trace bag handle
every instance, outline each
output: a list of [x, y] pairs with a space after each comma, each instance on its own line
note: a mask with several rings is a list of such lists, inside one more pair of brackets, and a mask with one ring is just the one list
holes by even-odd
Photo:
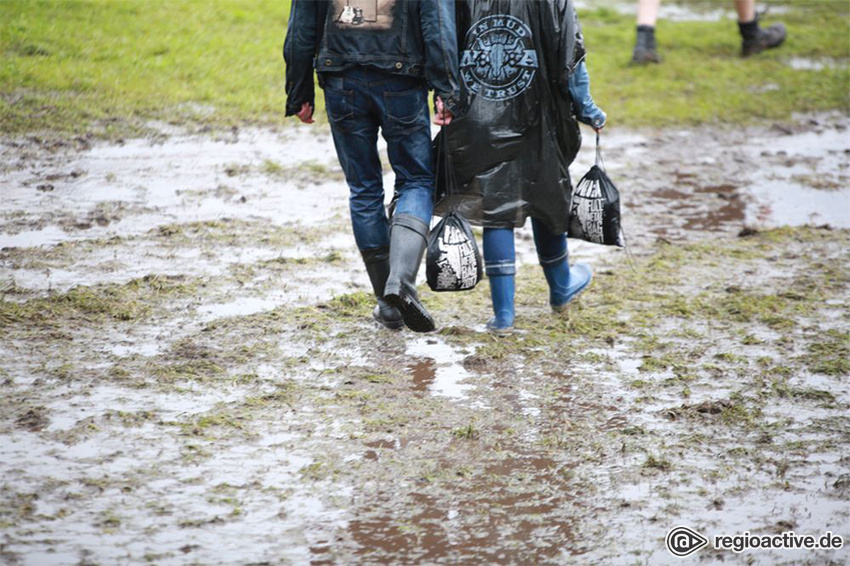
[[[620, 235], [622, 239], [625, 252], [627, 257], [627, 261], [633, 272], [637, 273], [636, 267], [637, 263], [628, 244], [622, 218], [621, 216], [620, 225]], [[600, 130], [596, 130], [596, 165], [603, 171], [605, 171], [604, 161], [601, 154]]]
[[595, 162], [598, 167], [604, 171], [605, 169], [604, 161], [602, 157], [601, 150], [600, 134], [600, 130], [596, 130], [596, 150]]
[[[458, 194], [458, 185], [454, 170], [451, 164], [451, 158], [447, 135], [447, 129], [443, 126], [440, 133], [439, 146], [436, 157], [436, 164], [437, 176], [442, 175], [446, 189], [445, 197], [452, 197]], [[455, 203], [450, 200], [450, 206], [451, 210], [455, 210]]]

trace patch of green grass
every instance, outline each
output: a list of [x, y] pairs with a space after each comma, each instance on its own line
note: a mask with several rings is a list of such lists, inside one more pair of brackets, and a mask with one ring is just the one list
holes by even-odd
[[850, 333], [832, 329], [813, 337], [814, 341], [808, 345], [808, 352], [801, 358], [811, 372], [834, 376], [845, 376], [850, 375]]
[[368, 316], [375, 305], [375, 299], [372, 294], [365, 292], [356, 292], [337, 296], [325, 303], [321, 304], [316, 307], [319, 310], [327, 311], [327, 314], [344, 318], [361, 317]]
[[353, 378], [365, 380], [370, 383], [380, 384], [391, 383], [396, 379], [396, 376], [390, 371], [380, 369], [368, 370], [365, 369], [356, 371], [352, 375]]
[[179, 363], [175, 363], [163, 365], [155, 365], [150, 368], [151, 374], [161, 383], [172, 383], [189, 380], [202, 382], [218, 378], [224, 373], [224, 369], [219, 365], [213, 361], [209, 360], [200, 359]]
[[287, 247], [297, 243], [314, 242], [325, 234], [318, 230], [303, 230], [296, 226], [271, 226], [263, 221], [228, 218], [162, 225], [149, 231], [148, 235], [164, 241], [171, 245], [204, 246], [245, 245], [249, 242], [258, 246], [280, 248]]
[[163, 119], [174, 122], [196, 121], [224, 126], [244, 122], [282, 123], [284, 104], [284, 65], [281, 52], [290, 3], [267, 0], [244, 2], [237, 0], [136, 0], [100, 2], [69, 0], [3, 0], [0, 4], [0, 49], [5, 63], [0, 68], [0, 129], [5, 132], [23, 132], [48, 129], [77, 133], [91, 130], [96, 122], [104, 134], [126, 133], [129, 124], [136, 126], [149, 119]]
[[[762, 119], [788, 119], [793, 112], [833, 109], [850, 110], [850, 24], [850, 4], [827, 2], [787, 3], [781, 16], [765, 18], [765, 26], [775, 20], [786, 23], [790, 34], [783, 46], [746, 59], [740, 57], [741, 41], [735, 21], [659, 21], [656, 33], [659, 51], [664, 59], [661, 64], [634, 67], [629, 64], [635, 37], [635, 17], [603, 9], [579, 11], [588, 50], [588, 63], [595, 101], [608, 113], [611, 124], [646, 125], [668, 125], [681, 123], [730, 122], [750, 122]], [[839, 64], [819, 70], [795, 70], [786, 63], [789, 58], [837, 59]], [[729, 1], [712, 0], [700, 4], [698, 8], [730, 10]]]
[[645, 468], [657, 470], [664, 472], [669, 472], [672, 468], [672, 464], [665, 458], [660, 456], [658, 458], [654, 455], [650, 454], [646, 460], [643, 465]]
[[[50, 130], [61, 133], [124, 136], [143, 132], [147, 121], [162, 120], [177, 124], [204, 124], [222, 128], [243, 123], [284, 124], [284, 65], [281, 53], [291, 2], [222, 0], [129, 0], [109, 2], [86, 2], [79, 0], [3, 0], [0, 4], [0, 49], [5, 63], [0, 68], [0, 130], [8, 134]], [[850, 108], [848, 60], [850, 56], [849, 7], [846, 3], [787, 3], [780, 19], [789, 27], [789, 38], [782, 47], [745, 60], [739, 57], [740, 38], [734, 21], [659, 22], [657, 33], [663, 64], [634, 68], [628, 64], [635, 38], [634, 17], [604, 7], [580, 12], [588, 50], [594, 97], [609, 114], [611, 124], [648, 125], [788, 119], [795, 112]], [[791, 57], [838, 61], [820, 70], [794, 70], [785, 62]], [[728, 9], [728, 0], [712, 0], [704, 7]], [[318, 89], [316, 115], [323, 118], [323, 95]]]
[[20, 324], [30, 329], [45, 327], [58, 327], [73, 320], [80, 322], [90, 321], [99, 322], [108, 319], [123, 321], [130, 321], [144, 318], [150, 311], [152, 303], [165, 296], [190, 292], [194, 287], [194, 283], [187, 281], [183, 276], [170, 276], [148, 275], [122, 285], [112, 284], [91, 287], [77, 286], [63, 293], [19, 303], [0, 300], [0, 329]]
[[642, 372], [662, 372], [669, 368], [673, 368], [674, 372], [684, 372], [687, 367], [683, 358], [679, 353], [670, 353], [659, 357], [651, 356], [644, 356], [641, 365], [638, 369]]
[[460, 439], [469, 440], [477, 439], [481, 435], [477, 429], [471, 422], [470, 424], [452, 430], [452, 435], [456, 438]]
[[273, 178], [284, 180], [294, 184], [300, 188], [303, 188], [309, 185], [317, 185], [325, 182], [334, 181], [344, 181], [344, 176], [341, 170], [332, 168], [325, 164], [314, 160], [308, 160], [289, 167], [284, 166], [272, 160], [266, 160], [260, 167], [261, 172]]

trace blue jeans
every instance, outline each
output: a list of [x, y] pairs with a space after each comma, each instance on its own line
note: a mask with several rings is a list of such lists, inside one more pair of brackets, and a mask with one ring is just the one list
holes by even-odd
[[411, 214], [430, 224], [433, 208], [434, 176], [434, 161], [430, 130], [427, 86], [421, 80], [392, 74], [371, 68], [359, 66], [324, 76], [325, 101], [335, 147], [350, 190], [350, 207], [353, 230], [358, 249], [365, 250], [389, 246], [389, 228], [384, 206], [384, 194], [381, 163], [377, 147], [377, 137], [379, 127], [387, 144], [388, 157], [396, 176], [395, 190], [398, 196], [395, 214]]

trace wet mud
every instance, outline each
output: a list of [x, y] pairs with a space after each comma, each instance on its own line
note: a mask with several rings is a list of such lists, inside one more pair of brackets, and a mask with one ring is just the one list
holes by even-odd
[[[850, 304], [850, 148], [847, 117], [817, 114], [774, 126], [605, 133], [603, 149], [609, 173], [621, 191], [631, 260], [623, 251], [572, 241], [571, 260], [591, 263], [595, 282], [565, 316], [552, 315], [528, 227], [518, 231], [517, 332], [503, 339], [483, 332], [490, 309], [487, 284], [461, 295], [421, 292], [440, 328], [429, 336], [378, 329], [369, 316], [374, 301], [347, 222], [347, 193], [326, 132], [300, 128], [192, 135], [170, 130], [153, 139], [59, 145], [35, 139], [2, 140], [0, 238], [0, 559], [9, 564], [150, 563], [510, 563], [515, 564], [672, 563], [663, 543], [667, 530], [683, 523], [705, 534], [834, 532], [850, 540]], [[736, 563], [846, 563], [847, 551], [703, 551], [702, 560]], [[576, 180], [591, 166], [594, 154], [588, 145], [570, 171]]]

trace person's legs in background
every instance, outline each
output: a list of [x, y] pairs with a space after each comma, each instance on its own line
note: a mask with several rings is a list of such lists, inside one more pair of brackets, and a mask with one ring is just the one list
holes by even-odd
[[657, 52], [657, 48], [655, 36], [655, 29], [661, 0], [638, 0], [637, 37], [632, 60], [635, 64], [658, 63], [662, 60]]
[[[777, 47], [783, 43], [787, 34], [785, 26], [779, 23], [764, 29], [759, 28], [755, 7], [755, 0], [735, 0], [734, 4], [738, 17], [739, 30], [742, 38], [742, 56], [747, 57], [761, 52], [768, 49]], [[657, 63], [662, 60], [657, 51], [655, 32], [661, 0], [638, 0], [637, 37], [632, 60], [636, 64]]]
[[483, 228], [483, 248], [486, 274], [489, 282], [494, 316], [487, 324], [488, 330], [499, 335], [507, 334], [512, 330], [515, 317], [515, 307], [514, 303], [516, 266], [515, 259], [514, 232], [512, 228]]
[[742, 40], [742, 56], [747, 57], [761, 52], [768, 49], [777, 47], [783, 43], [787, 35], [786, 27], [780, 22], [764, 29], [760, 28], [755, 9], [755, 0], [735, 0], [735, 6], [738, 16], [738, 25]]
[[558, 312], [566, 308], [567, 304], [586, 288], [592, 279], [592, 272], [589, 266], [583, 263], [578, 263], [570, 268], [568, 261], [568, 250], [566, 234], [553, 234], [544, 223], [532, 217], [532, 226], [535, 244], [539, 261], [542, 267], [550, 289], [550, 296], [549, 301], [552, 309]]
[[339, 75], [326, 77], [324, 90], [327, 110], [336, 151], [350, 190], [349, 202], [353, 232], [378, 302], [373, 314], [374, 319], [389, 329], [399, 329], [403, 324], [400, 312], [383, 300], [385, 283], [389, 274], [389, 229], [384, 207], [384, 196], [380, 158], [377, 149], [377, 137], [379, 118], [374, 115], [366, 91], [363, 70], [359, 68], [352, 68]]

